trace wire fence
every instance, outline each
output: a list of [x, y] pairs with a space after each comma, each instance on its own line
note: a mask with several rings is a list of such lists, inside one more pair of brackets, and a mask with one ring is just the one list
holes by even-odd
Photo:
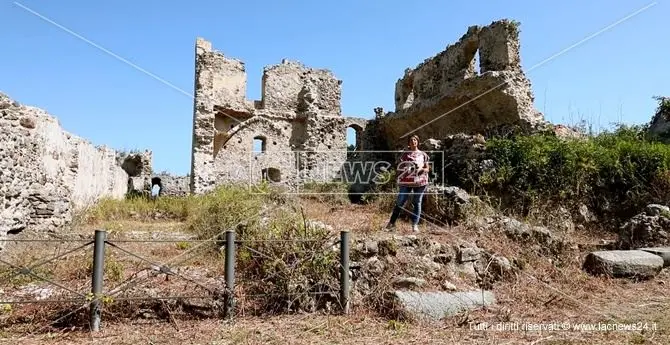
[[[67, 294], [57, 299], [39, 299], [35, 298], [23, 300], [10, 299], [3, 301], [0, 295], [0, 306], [60, 303], [71, 303], [79, 305], [50, 323], [55, 324], [86, 308], [89, 308], [88, 323], [91, 331], [99, 331], [101, 327], [103, 309], [109, 302], [156, 301], [198, 299], [208, 300], [221, 307], [219, 317], [230, 320], [234, 318], [236, 303], [236, 259], [241, 249], [259, 256], [265, 255], [270, 260], [276, 259], [254, 247], [253, 243], [260, 244], [264, 242], [287, 243], [319, 241], [305, 238], [292, 239], [244, 240], [237, 239], [235, 230], [225, 231], [225, 239], [194, 240], [186, 239], [110, 239], [106, 230], [96, 230], [92, 239], [12, 239], [11, 242], [41, 243], [74, 243], [79, 245], [47, 258], [38, 259], [36, 263], [25, 265], [13, 263], [0, 256], [0, 264], [7, 266], [9, 270], [0, 275], [2, 284], [22, 275], [63, 290]], [[199, 248], [214, 242], [222, 246], [221, 251], [224, 257], [223, 280], [220, 284], [212, 284], [211, 280], [200, 277], [193, 277], [179, 271], [178, 266], [193, 258]], [[351, 278], [349, 268], [350, 235], [348, 231], [341, 231], [339, 238], [331, 247], [339, 246], [339, 259], [336, 267], [330, 267], [339, 271], [339, 290], [325, 289], [309, 289], [293, 294], [335, 295], [340, 311], [345, 314], [349, 313]], [[90, 281], [89, 287], [82, 286], [78, 289], [66, 286], [55, 278], [41, 272], [40, 268], [48, 264], [53, 264], [78, 252], [92, 256], [85, 271]], [[189, 295], [177, 293], [164, 295], [138, 296], [127, 295], [133, 288], [159, 275], [164, 275], [166, 279], [178, 279], [199, 288], [204, 293], [197, 295]], [[145, 247], [135, 251], [128, 248], [129, 244], [158, 243], [171, 243], [193, 242], [197, 244], [163, 262], [157, 262], [144, 255]], [[106, 262], [111, 252], [116, 252], [143, 264], [143, 268], [112, 284], [110, 279], [105, 279]], [[251, 294], [244, 295], [245, 298], [272, 297], [268, 294]], [[288, 298], [291, 292], [283, 292], [276, 297]], [[287, 253], [294, 256], [298, 253]], [[176, 290], [182, 289], [177, 285]]]

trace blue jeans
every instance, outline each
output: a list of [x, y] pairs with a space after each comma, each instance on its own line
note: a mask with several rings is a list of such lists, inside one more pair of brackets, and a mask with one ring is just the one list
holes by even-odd
[[414, 207], [413, 211], [411, 214], [411, 220], [413, 225], [418, 225], [420, 218], [423, 195], [427, 186], [414, 187], [400, 186], [400, 190], [398, 195], [394, 209], [389, 223], [394, 225], [398, 217], [402, 208], [409, 197], [409, 193], [413, 193], [413, 198], [412, 202]]

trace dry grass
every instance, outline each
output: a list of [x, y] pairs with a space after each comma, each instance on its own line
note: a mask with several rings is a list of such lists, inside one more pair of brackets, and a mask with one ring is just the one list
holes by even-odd
[[[68, 331], [50, 329], [53, 333], [26, 335], [35, 328], [16, 325], [0, 330], [0, 343], [6, 340], [13, 344], [69, 344], [73, 343], [148, 344], [272, 344], [353, 343], [380, 344], [403, 343], [430, 344], [529, 344], [665, 344], [670, 342], [670, 298], [666, 291], [670, 276], [666, 269], [656, 279], [641, 282], [588, 276], [580, 268], [587, 248], [592, 248], [602, 238], [586, 233], [576, 233], [571, 237], [576, 246], [559, 256], [551, 257], [539, 254], [527, 246], [508, 240], [500, 233], [462, 227], [443, 227], [426, 218], [420, 238], [427, 238], [443, 243], [456, 244], [467, 240], [490, 252], [505, 256], [525, 268], [495, 284], [493, 288], [498, 304], [487, 309], [465, 313], [435, 324], [407, 323], [375, 317], [365, 310], [356, 309], [348, 316], [314, 314], [265, 317], [245, 316], [246, 300], [241, 300], [240, 311], [233, 325], [214, 319], [197, 320], [191, 315], [179, 313], [173, 305], [166, 305], [168, 317], [161, 321], [116, 319], [111, 314], [103, 315], [103, 332], [93, 334], [83, 330]], [[332, 225], [335, 230], [350, 229], [355, 237], [383, 238], [389, 235], [378, 230], [388, 219], [388, 214], [379, 212], [379, 204], [363, 205], [334, 204], [312, 199], [302, 201], [307, 217]], [[549, 331], [537, 332], [476, 330], [471, 327], [484, 322], [494, 324], [505, 322], [518, 324], [559, 322], [582, 323], [611, 322], [627, 323], [646, 322], [656, 330], [607, 332]], [[91, 284], [85, 273], [89, 269], [81, 263], [90, 261], [88, 257], [79, 256], [45, 268], [51, 276], [64, 277], [62, 281], [84, 289]], [[160, 262], [188, 250], [187, 241], [171, 243], [124, 243], [123, 248]], [[203, 280], [222, 275], [223, 261], [221, 257], [197, 255], [182, 266], [208, 268], [208, 272], [185, 271]], [[164, 236], [179, 228], [181, 223], [169, 222], [159, 225], [136, 221], [119, 221], [121, 225], [115, 235], [117, 239], [128, 235], [128, 229], [155, 234], [162, 228], [171, 228]], [[164, 276], [146, 278], [143, 286], [151, 286], [165, 293], [199, 293], [192, 285], [176, 283], [178, 279], [165, 280]], [[108, 268], [111, 272], [123, 267], [119, 280], [126, 279], [143, 265], [125, 255], [115, 253], [110, 261], [117, 263]], [[43, 256], [47, 248], [32, 245], [28, 251], [36, 254], [36, 258], [16, 252], [13, 258], [23, 264]], [[27, 321], [38, 312], [35, 308], [24, 308], [22, 320]], [[410, 234], [409, 224], [400, 222], [399, 233]]]
[[[13, 344], [51, 344], [55, 345], [76, 344], [186, 344], [313, 344], [502, 344], [667, 344], [667, 335], [650, 332], [644, 335], [634, 332], [619, 332], [531, 331], [527, 332], [513, 331], [473, 330], [468, 324], [459, 326], [452, 319], [445, 322], [429, 324], [413, 324], [386, 320], [361, 313], [344, 316], [310, 315], [291, 315], [266, 318], [238, 318], [232, 323], [217, 320], [181, 321], [177, 323], [113, 324], [104, 324], [101, 332], [93, 334], [81, 331], [66, 333], [43, 334], [34, 336], [6, 338]], [[476, 313], [485, 317], [491, 313], [482, 311]], [[656, 311], [658, 317], [663, 311]]]

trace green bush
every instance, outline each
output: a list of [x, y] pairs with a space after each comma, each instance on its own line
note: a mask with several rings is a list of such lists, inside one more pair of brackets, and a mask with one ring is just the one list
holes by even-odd
[[670, 146], [647, 138], [643, 127], [618, 126], [615, 130], [583, 139], [565, 140], [552, 135], [531, 135], [505, 139], [492, 139], [487, 142], [487, 155], [495, 161], [495, 169], [483, 175], [480, 179], [481, 186], [505, 205], [523, 214], [539, 204], [558, 204], [575, 207], [582, 203], [588, 206], [599, 215], [615, 220], [625, 219], [639, 212], [648, 203], [666, 203], [670, 200], [668, 190], [670, 183]]

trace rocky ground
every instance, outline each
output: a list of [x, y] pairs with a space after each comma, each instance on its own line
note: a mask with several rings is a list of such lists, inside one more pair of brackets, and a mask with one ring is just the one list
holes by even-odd
[[[407, 343], [436, 344], [503, 343], [666, 344], [670, 338], [670, 319], [666, 311], [670, 301], [666, 285], [670, 280], [668, 269], [659, 270], [646, 279], [610, 278], [588, 274], [583, 265], [590, 252], [609, 250], [617, 238], [616, 233], [608, 240], [578, 232], [565, 232], [530, 226], [505, 218], [489, 218], [477, 225], [446, 226], [435, 219], [425, 218], [420, 234], [412, 233], [404, 220], [395, 233], [380, 230], [389, 216], [375, 205], [354, 205], [304, 200], [306, 216], [330, 228], [336, 237], [339, 230], [348, 229], [352, 231], [352, 310], [349, 316], [326, 314], [322, 312], [260, 317], [253, 316], [253, 297], [240, 298], [238, 315], [232, 325], [212, 316], [210, 304], [193, 300], [145, 305], [106, 311], [103, 315], [103, 332], [96, 333], [66, 327], [75, 320], [66, 318], [58, 328], [49, 327], [49, 320], [53, 321], [53, 309], [44, 310], [43, 306], [15, 305], [11, 314], [6, 312], [0, 318], [3, 323], [0, 341], [15, 344], [50, 343], [178, 344], [183, 343], [205, 344], [344, 343]], [[223, 258], [188, 254], [199, 242], [189, 242], [189, 235], [179, 231], [180, 224], [163, 222], [143, 223], [128, 221], [107, 225], [119, 247], [112, 250], [106, 271], [106, 286], [123, 287], [129, 279], [139, 281], [114, 303], [122, 303], [122, 297], [207, 294], [205, 287], [222, 284]], [[484, 307], [457, 311], [447, 317], [405, 319], [406, 313], [389, 314], [412, 293], [430, 292], [450, 295], [482, 290], [489, 291], [496, 301]], [[79, 252], [44, 268], [43, 274], [74, 290], [85, 291], [90, 282], [87, 253]], [[38, 280], [14, 278], [1, 287], [3, 296], [50, 299], [61, 290]], [[5, 258], [21, 265], [74, 248], [77, 244], [60, 245], [26, 242], [7, 252]], [[590, 331], [545, 329], [581, 324], [622, 324], [640, 326], [640, 330]], [[139, 272], [150, 262], [165, 262], [175, 258], [180, 261], [174, 275], [161, 273], [160, 267]], [[68, 237], [89, 236], [93, 228], [82, 228]], [[381, 291], [405, 291], [388, 299], [378, 297]], [[523, 325], [544, 329], [522, 330]], [[439, 298], [432, 304], [437, 305], [444, 301]], [[168, 238], [176, 242], [159, 242]], [[141, 259], [128, 253], [141, 254]], [[140, 242], [149, 239], [157, 242]]]

